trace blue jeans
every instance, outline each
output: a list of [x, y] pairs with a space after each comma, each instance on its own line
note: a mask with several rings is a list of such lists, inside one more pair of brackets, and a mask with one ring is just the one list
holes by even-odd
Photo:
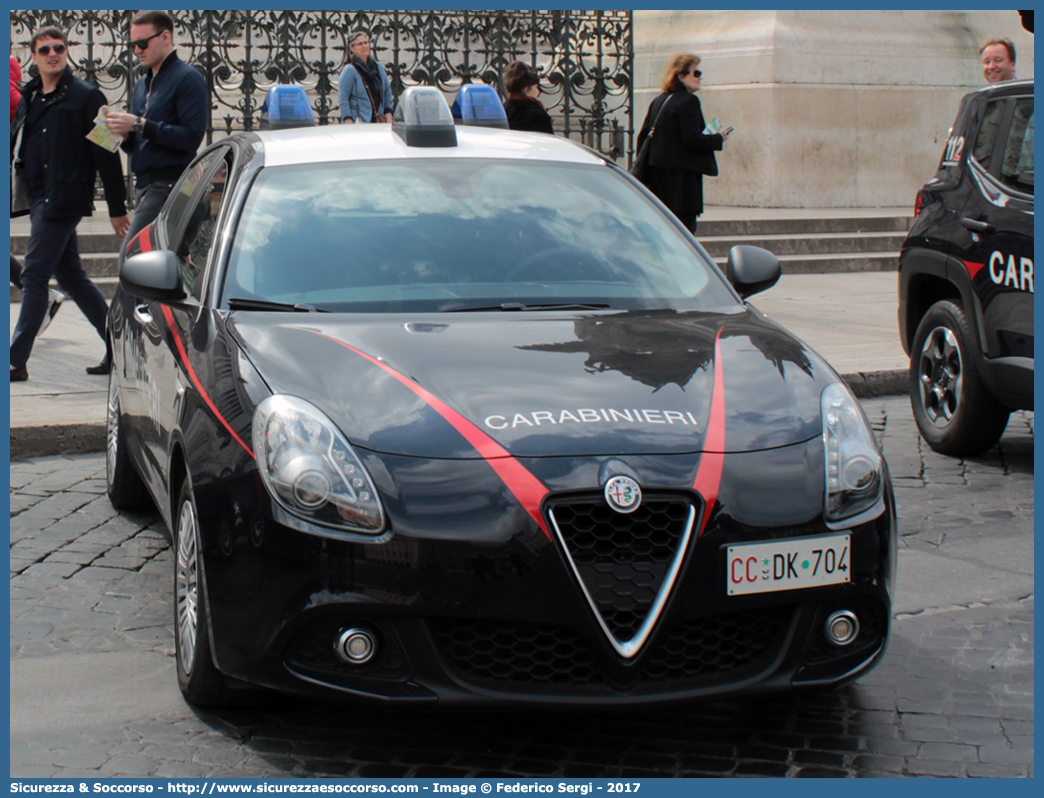
[[175, 181], [156, 181], [136, 190], [135, 199], [135, 209], [128, 232], [124, 240], [121, 250], [121, 262], [125, 255], [127, 246], [139, 232], [156, 219], [173, 188]]
[[20, 314], [12, 339], [10, 351], [10, 364], [16, 367], [24, 367], [28, 361], [35, 339], [48, 307], [48, 282], [55, 277], [63, 291], [73, 299], [104, 341], [107, 310], [107, 303], [102, 293], [85, 273], [79, 255], [76, 229], [81, 217], [57, 219], [45, 219], [43, 215], [45, 200], [32, 200], [30, 214], [31, 232], [21, 276], [23, 292]]

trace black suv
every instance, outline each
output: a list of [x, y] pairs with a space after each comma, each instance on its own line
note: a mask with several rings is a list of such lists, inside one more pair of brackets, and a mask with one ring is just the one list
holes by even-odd
[[913, 410], [921, 434], [933, 449], [951, 455], [975, 454], [990, 448], [999, 440], [1012, 410], [1033, 408], [1033, 247], [1034, 199], [1033, 80], [1003, 82], [969, 93], [963, 98], [936, 175], [917, 193], [915, 220], [901, 252], [899, 318], [901, 341], [910, 358], [910, 387]]

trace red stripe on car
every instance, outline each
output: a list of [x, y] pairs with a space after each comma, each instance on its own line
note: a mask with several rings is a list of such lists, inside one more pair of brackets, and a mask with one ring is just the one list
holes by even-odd
[[196, 389], [218, 420], [253, 459], [257, 457], [248, 445], [240, 438], [217, 408], [203, 387], [190, 362], [184, 345], [174, 322], [172, 313], [166, 305], [161, 305], [162, 311], [172, 335], [178, 352], [185, 369]]
[[985, 263], [980, 263], [965, 261], [961, 261], [967, 270], [972, 280], [974, 280], [979, 271], [985, 267]]
[[721, 328], [715, 337], [714, 368], [714, 380], [710, 410], [704, 447], [693, 488], [704, 500], [704, 511], [697, 537], [701, 536], [705, 530], [716, 504], [723, 466], [725, 439], [725, 405], [720, 340]]
[[140, 231], [135, 236], [127, 245], [126, 251], [130, 252], [132, 246], [137, 244], [141, 253], [152, 251], [152, 247], [150, 237], [150, 233], [151, 225], [148, 225]]
[[316, 333], [326, 339], [343, 346], [377, 366], [406, 386], [451, 424], [479, 453], [489, 464], [550, 541], [551, 536], [540, 512], [541, 502], [548, 493], [547, 488], [530, 472], [501, 446], [466, 418], [408, 378], [374, 357], [344, 342], [328, 336]]

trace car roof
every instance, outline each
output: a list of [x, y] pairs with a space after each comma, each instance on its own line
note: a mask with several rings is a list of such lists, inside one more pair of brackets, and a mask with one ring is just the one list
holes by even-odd
[[987, 94], [992, 97], [997, 96], [1033, 94], [1034, 78], [1020, 80], [1004, 81], [999, 83], [989, 84], [969, 93], [972, 94]]
[[358, 124], [297, 128], [253, 133], [263, 143], [264, 167], [367, 160], [426, 158], [473, 158], [506, 159], [584, 164], [602, 164], [606, 161], [595, 152], [576, 142], [560, 137], [545, 134], [466, 126], [456, 126], [457, 145], [453, 147], [426, 147], [410, 146], [387, 124]]

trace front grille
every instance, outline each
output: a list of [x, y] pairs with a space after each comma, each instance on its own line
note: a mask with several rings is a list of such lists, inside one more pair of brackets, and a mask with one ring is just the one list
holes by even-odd
[[603, 683], [603, 679], [587, 646], [578, 635], [566, 629], [552, 625], [537, 625], [444, 619], [429, 621], [429, 627], [443, 655], [457, 672], [479, 680], [552, 685], [595, 685]]
[[557, 502], [550, 509], [551, 516], [595, 608], [614, 637], [622, 643], [635, 636], [656, 600], [679, 549], [679, 544], [684, 535], [692, 506], [688, 500], [680, 497], [648, 498], [632, 514], [622, 514], [613, 510], [599, 497]]
[[694, 620], [674, 630], [663, 639], [658, 640], [643, 668], [644, 675], [653, 680], [681, 680], [723, 673], [744, 667], [760, 659], [768, 652], [774, 653], [789, 624], [794, 609], [790, 607], [775, 607], [755, 612], [731, 613]]
[[[447, 619], [428, 621], [436, 644], [449, 668], [467, 681], [536, 686], [613, 686], [614, 676], [604, 671], [580, 635], [558, 626]], [[743, 668], [764, 667], [777, 652], [794, 612], [792, 606], [741, 613], [731, 613], [690, 621], [655, 641], [634, 673], [617, 672], [617, 690], [633, 690], [636, 675], [639, 687], [686, 681], [694, 688], [702, 681]]]

